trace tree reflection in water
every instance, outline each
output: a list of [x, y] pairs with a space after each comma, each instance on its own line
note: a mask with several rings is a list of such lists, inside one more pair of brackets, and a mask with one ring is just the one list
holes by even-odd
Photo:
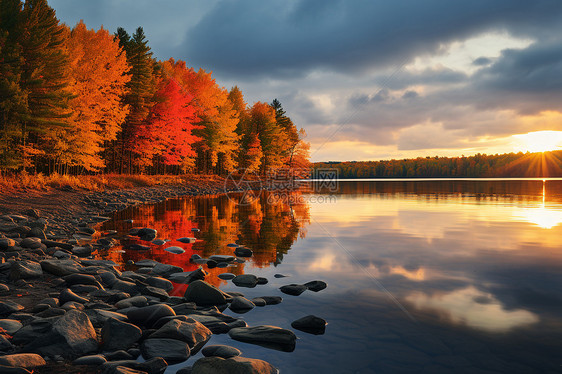
[[[309, 205], [300, 199], [289, 199], [300, 203], [290, 204], [282, 199], [268, 199], [270, 192], [264, 190], [259, 199], [245, 204], [239, 204], [239, 196], [214, 195], [201, 197], [191, 196], [178, 199], [173, 199], [160, 203], [133, 207], [114, 214], [111, 220], [100, 225], [98, 231], [116, 230], [121, 240], [120, 244], [110, 249], [98, 252], [98, 258], [112, 260], [121, 265], [123, 270], [131, 267], [125, 264], [130, 260], [136, 262], [142, 259], [152, 259], [159, 262], [182, 267], [186, 272], [195, 270], [200, 266], [189, 261], [193, 253], [205, 258], [215, 254], [234, 255], [234, 248], [226, 246], [230, 243], [237, 243], [253, 250], [253, 257], [245, 259], [257, 268], [280, 264], [296, 240], [306, 236], [306, 225], [310, 223]], [[148, 227], [158, 230], [158, 238], [170, 241], [161, 246], [140, 240], [138, 237], [128, 235], [129, 230], [134, 227]], [[217, 276], [222, 273], [244, 274], [244, 262], [223, 268], [203, 268], [211, 274], [205, 280], [217, 286], [225, 282]], [[149, 251], [124, 250], [129, 244], [141, 244], [151, 246]], [[179, 246], [186, 251], [182, 254], [171, 254], [164, 249], [171, 246]], [[197, 237], [196, 243], [182, 243], [175, 240], [182, 237]], [[176, 285], [173, 294], [183, 294], [186, 285]], [[197, 228], [201, 232], [192, 232], [191, 228]], [[291, 194], [301, 194], [295, 191]], [[129, 223], [130, 218], [134, 223]]]

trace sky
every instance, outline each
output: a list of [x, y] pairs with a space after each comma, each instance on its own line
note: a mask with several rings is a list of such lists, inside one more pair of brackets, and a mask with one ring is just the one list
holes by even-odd
[[89, 28], [103, 27], [111, 31], [123, 26], [131, 35], [138, 26], [143, 27], [156, 58], [162, 61], [172, 57], [186, 61], [188, 66], [212, 71], [218, 83], [228, 89], [237, 84], [250, 105], [257, 101], [271, 102], [276, 97], [297, 126], [306, 129], [312, 161], [372, 160], [432, 156], [450, 156], [558, 149], [562, 148], [562, 0], [481, 0], [461, 1], [439, 0], [172, 0], [49, 0], [58, 18], [71, 27], [82, 18]]

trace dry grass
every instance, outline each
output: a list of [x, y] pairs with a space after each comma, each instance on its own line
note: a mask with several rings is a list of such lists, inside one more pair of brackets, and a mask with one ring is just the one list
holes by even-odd
[[77, 176], [62, 175], [58, 174], [46, 175], [40, 173], [35, 175], [29, 174], [21, 174], [10, 176], [4, 176], [0, 177], [0, 191], [4, 193], [20, 189], [37, 190], [45, 190], [50, 188], [95, 191], [101, 191], [111, 189], [121, 189], [139, 187], [145, 187], [159, 185], [173, 185], [182, 184], [188, 181], [192, 182], [206, 178], [208, 181], [209, 176], [192, 175], [130, 175], [108, 174]]

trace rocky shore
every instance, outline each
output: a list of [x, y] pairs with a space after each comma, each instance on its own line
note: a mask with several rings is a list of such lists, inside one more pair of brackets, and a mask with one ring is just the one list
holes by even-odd
[[[255, 307], [273, 308], [282, 301], [281, 297], [267, 295], [249, 300], [240, 292], [226, 293], [206, 282], [206, 267], [220, 266], [252, 256], [252, 250], [234, 244], [236, 256], [213, 256], [207, 259], [194, 255], [191, 260], [203, 267], [187, 274], [182, 268], [147, 259], [137, 262], [137, 271], [119, 271], [115, 262], [90, 258], [91, 246], [78, 245], [78, 240], [94, 233], [92, 226], [106, 219], [106, 215], [129, 206], [156, 202], [178, 196], [221, 193], [225, 190], [223, 181], [213, 180], [205, 184], [174, 186], [162, 186], [92, 193], [61, 191], [0, 198], [0, 299], [0, 373], [163, 373], [169, 364], [185, 362], [186, 366], [177, 373], [277, 373], [277, 368], [260, 359], [243, 357], [241, 351], [234, 347], [223, 345], [205, 345], [214, 334], [228, 334], [232, 339], [285, 351], [294, 351], [297, 337], [293, 331], [273, 326], [247, 326], [244, 320], [222, 313], [228, 308], [235, 312], [247, 311]], [[292, 328], [312, 334], [322, 334], [327, 322], [315, 316], [308, 316], [293, 322]], [[295, 296], [307, 291], [318, 292], [327, 287], [323, 281], [312, 281], [302, 285], [290, 284], [280, 288], [283, 293]], [[249, 273], [231, 278], [233, 283], [241, 287], [251, 287], [268, 282]], [[153, 240], [158, 234], [148, 227], [131, 231], [143, 240]], [[168, 295], [173, 286], [172, 282], [190, 284], [183, 297]], [[113, 240], [110, 233], [92, 245], [104, 246]], [[200, 350], [204, 357], [194, 362], [187, 360]]]

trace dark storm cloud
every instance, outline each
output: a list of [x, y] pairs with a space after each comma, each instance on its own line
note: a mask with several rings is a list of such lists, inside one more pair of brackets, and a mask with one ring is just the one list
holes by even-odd
[[545, 28], [559, 25], [562, 8], [562, 2], [554, 0], [537, 2], [522, 0], [510, 0], [457, 2], [440, 0], [406, 0], [389, 2], [381, 0], [331, 1], [317, 0], [289, 2], [280, 0], [266, 2], [256, 1], [222, 1], [188, 32], [185, 42], [185, 54], [198, 64], [210, 67], [225, 76], [297, 76], [318, 68], [330, 69], [352, 73], [360, 73], [374, 66], [398, 66], [416, 56], [438, 52], [447, 43], [492, 29], [516, 29], [519, 34], [526, 31], [543, 35]]

